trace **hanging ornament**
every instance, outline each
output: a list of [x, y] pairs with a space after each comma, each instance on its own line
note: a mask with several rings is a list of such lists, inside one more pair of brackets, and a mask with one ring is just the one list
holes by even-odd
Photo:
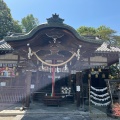
[[3, 72], [1, 72], [1, 76], [3, 76]]
[[88, 77], [91, 78], [91, 74], [88, 74]]
[[102, 77], [103, 78], [105, 78], [105, 74], [103, 72]]
[[111, 75], [109, 73], [109, 79], [111, 79]]
[[15, 70], [15, 67], [13, 67], [13, 70]]
[[31, 59], [31, 57], [33, 54], [31, 48], [29, 46], [31, 45], [29, 43], [27, 44], [28, 48], [28, 59]]
[[65, 70], [67, 70], [67, 64], [65, 64]]
[[20, 75], [18, 74], [20, 73], [16, 72], [16, 76]]
[[59, 73], [59, 69], [57, 65], [57, 73]]
[[44, 69], [43, 64], [42, 62], [42, 71]]
[[76, 56], [78, 61], [80, 58], [80, 49], [78, 49], [77, 52]]
[[37, 59], [37, 64], [38, 66], [39, 62]]
[[8, 71], [8, 67], [6, 67], [6, 71]]
[[100, 69], [99, 67], [98, 72], [101, 72], [101, 68]]
[[116, 78], [119, 78], [119, 74], [117, 72], [116, 74]]
[[95, 74], [95, 78], [98, 78], [98, 74]]
[[94, 72], [94, 69], [92, 67], [91, 71]]
[[50, 67], [50, 74], [51, 72], [51, 65]]

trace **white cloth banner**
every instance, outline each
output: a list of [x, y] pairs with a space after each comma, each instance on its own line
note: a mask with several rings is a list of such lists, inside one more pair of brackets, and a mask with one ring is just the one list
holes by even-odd
[[110, 104], [111, 102], [112, 101], [105, 102], [107, 103], [97, 103], [92, 100], [90, 100], [94, 105], [101, 106], [106, 106]]
[[95, 96], [102, 97], [104, 97], [110, 94], [107, 93], [99, 95], [91, 91], [90, 92], [91, 94]]
[[90, 97], [96, 100], [101, 101], [105, 101], [109, 99], [111, 97], [109, 96], [105, 98], [99, 99], [101, 98], [97, 98], [92, 95], [90, 95]]
[[108, 87], [106, 87], [102, 89], [97, 89], [92, 86], [91, 85], [91, 89], [97, 91], [102, 92], [108, 89], [106, 88]]

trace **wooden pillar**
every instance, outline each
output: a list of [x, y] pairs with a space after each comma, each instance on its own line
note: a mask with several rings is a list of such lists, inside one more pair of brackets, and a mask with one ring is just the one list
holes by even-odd
[[30, 67], [27, 67], [26, 72], [26, 80], [25, 78], [26, 84], [26, 94], [25, 107], [29, 107], [30, 105], [30, 97], [31, 93], [30, 89], [31, 85], [31, 81], [32, 71], [31, 72]]
[[36, 92], [38, 90], [40, 85], [39, 84], [39, 79], [40, 81], [39, 75], [39, 71], [37, 69], [36, 74], [36, 82], [35, 86], [36, 84], [36, 90], [35, 88]]
[[[52, 96], [55, 96], [55, 67], [53, 65], [52, 70]], [[55, 64], [57, 62], [54, 60], [52, 60], [52, 63]]]
[[120, 88], [118, 91], [118, 101], [120, 105]]
[[55, 67], [53, 67], [52, 70], [52, 96], [55, 96]]
[[76, 72], [76, 106], [79, 107], [81, 102], [80, 101], [80, 92], [81, 86], [82, 76], [82, 72]]
[[72, 82], [71, 84], [72, 80], [71, 73], [69, 73], [68, 76], [68, 86], [72, 88]]

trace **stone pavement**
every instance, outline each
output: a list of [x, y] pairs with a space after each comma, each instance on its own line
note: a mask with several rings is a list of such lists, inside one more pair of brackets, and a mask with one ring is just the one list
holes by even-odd
[[116, 120], [107, 116], [105, 113], [95, 108], [91, 107], [91, 112], [87, 111], [87, 107], [86, 105], [84, 110], [83, 112], [83, 108], [77, 108], [75, 104], [67, 104], [60, 107], [54, 106], [45, 106], [44, 104], [40, 103], [32, 103], [30, 106], [30, 108], [25, 110], [21, 111], [19, 109], [21, 106], [21, 104], [17, 104], [10, 106], [6, 110], [2, 110], [0, 113], [0, 120]]
[[85, 116], [80, 114], [79, 115], [69, 114], [40, 114], [36, 115], [26, 115], [21, 119], [24, 120], [91, 120], [89, 116]]

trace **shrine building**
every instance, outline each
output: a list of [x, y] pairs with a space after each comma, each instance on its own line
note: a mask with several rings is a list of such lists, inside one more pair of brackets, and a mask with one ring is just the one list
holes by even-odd
[[[109, 66], [115, 63], [119, 63], [120, 52], [120, 48], [111, 44], [110, 42], [106, 42], [96, 37], [84, 36], [79, 35], [77, 31], [72, 27], [64, 23], [64, 19], [61, 19], [58, 14], [54, 14], [51, 18], [48, 18], [46, 23], [40, 25], [33, 29], [28, 33], [20, 33], [22, 34], [14, 33], [6, 37], [0, 41], [0, 95], [1, 96], [0, 102], [22, 102], [26, 107], [30, 106], [31, 97], [32, 95], [32, 100], [41, 102], [47, 105], [56, 105], [60, 106], [65, 102], [74, 103], [78, 107], [85, 103], [85, 101], [89, 100], [90, 94], [90, 84], [93, 89], [97, 91], [106, 90], [107, 85], [105, 79], [110, 79], [111, 75], [110, 73]], [[94, 104], [94, 100], [90, 101]], [[110, 102], [104, 103], [106, 104]]]

